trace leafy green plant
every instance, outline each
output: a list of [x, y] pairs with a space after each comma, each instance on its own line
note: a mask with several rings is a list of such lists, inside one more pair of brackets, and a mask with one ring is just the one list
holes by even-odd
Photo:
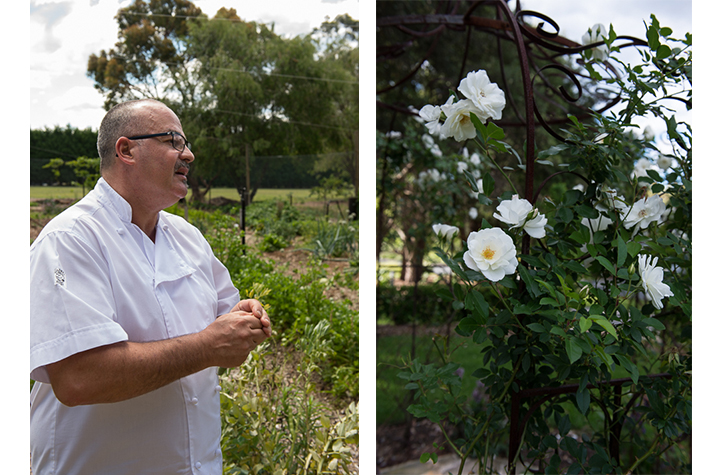
[[275, 234], [265, 234], [262, 239], [260, 243], [257, 244], [257, 248], [263, 252], [271, 252], [286, 248], [290, 244], [286, 240]]
[[[440, 124], [442, 135], [473, 142], [491, 168], [480, 180], [464, 168], [460, 173], [476, 193], [483, 208], [499, 203], [493, 216], [507, 228], [495, 227], [484, 218], [459, 250], [449, 245], [454, 236], [437, 232], [440, 245], [434, 251], [452, 271], [455, 279], [448, 296], [453, 308], [466, 311], [456, 331], [481, 347], [483, 365], [473, 374], [485, 384], [488, 403], [482, 407], [470, 404], [446, 340], [438, 342], [441, 363], [423, 364], [417, 358], [408, 362], [399, 374], [414, 397], [407, 411], [440, 425], [450, 449], [461, 457], [460, 474], [466, 458], [474, 455], [486, 470], [491, 470], [492, 451], [511, 423], [521, 439], [512, 439], [510, 458], [525, 457], [527, 467], [547, 473], [658, 473], [652, 461], [686, 443], [691, 430], [691, 318], [692, 234], [691, 211], [692, 169], [692, 130], [688, 124], [680, 123], [662, 101], [674, 98], [691, 108], [691, 36], [675, 40], [653, 15], [647, 28], [648, 50], [643, 50], [644, 63], [633, 68], [615, 59], [614, 28], [605, 40], [612, 57], [624, 67], [628, 77], [603, 79], [594, 64], [585, 63], [587, 74], [621, 91], [621, 112], [592, 113], [592, 121], [583, 122], [572, 115], [559, 145], [538, 152], [536, 167], [555, 167], [536, 189], [528, 186], [535, 178], [529, 164], [522, 166], [532, 202], [518, 198], [514, 170], [499, 166], [500, 156], [516, 152], [505, 141], [506, 133], [469, 104], [443, 106], [427, 120], [427, 128], [437, 125], [442, 115], [465, 113], [463, 119]], [[674, 155], [663, 155], [652, 141], [628, 133], [636, 117], [649, 115], [664, 118]], [[568, 174], [580, 178], [581, 186], [548, 195], [547, 183]], [[634, 456], [614, 454], [611, 441], [634, 447]], [[572, 418], [585, 419], [585, 431], [572, 437]], [[690, 459], [682, 455], [671, 463], [676, 470], [690, 469]], [[558, 166], [546, 158], [562, 154], [567, 162]], [[436, 459], [436, 452], [426, 452], [421, 460]], [[505, 185], [497, 189], [495, 177], [504, 177]], [[546, 196], [539, 204], [531, 194]], [[622, 373], [628, 380], [612, 381]], [[561, 450], [572, 459], [563, 462]], [[511, 416], [518, 409], [524, 417]], [[545, 396], [538, 400], [528, 394]]]
[[317, 229], [316, 234], [307, 250], [311, 251], [317, 258], [322, 259], [332, 257], [357, 256], [358, 242], [358, 235], [357, 230], [351, 223], [341, 220], [334, 224], [327, 219], [317, 220]]
[[[225, 474], [284, 474], [349, 474], [352, 455], [349, 445], [358, 443], [358, 404], [351, 403], [343, 415], [336, 419], [329, 417], [324, 407], [314, 396], [314, 387], [309, 378], [313, 367], [307, 356], [298, 363], [295, 377], [287, 378], [283, 365], [276, 364], [270, 357], [269, 344], [262, 344], [237, 371], [221, 376], [222, 393], [221, 398], [223, 423], [222, 442]], [[319, 346], [318, 342], [311, 341], [305, 344]]]
[[292, 276], [255, 252], [253, 248], [241, 244], [241, 236], [235, 229], [236, 220], [228, 215], [214, 213], [211, 218], [204, 220], [211, 223], [206, 235], [218, 259], [227, 267], [237, 288], [246, 296], [258, 285], [269, 290], [268, 303], [274, 316], [272, 323], [284, 345], [295, 344], [302, 338], [308, 327], [325, 320], [329, 325], [329, 331], [324, 341], [330, 346], [329, 357], [321, 362], [321, 375], [336, 397], [356, 397], [358, 393], [358, 312], [350, 307], [348, 302], [337, 302], [327, 297], [326, 292], [333, 284], [333, 280], [327, 278], [321, 261], [312, 259], [306, 272]]

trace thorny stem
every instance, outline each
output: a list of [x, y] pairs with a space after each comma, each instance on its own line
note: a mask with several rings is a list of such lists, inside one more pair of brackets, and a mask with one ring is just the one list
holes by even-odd
[[[637, 459], [634, 463], [624, 475], [631, 475], [636, 468], [646, 459], [653, 455], [655, 448], [658, 444], [662, 435], [660, 428], [659, 431], [652, 444], [648, 451], [644, 455]], [[671, 409], [670, 413], [663, 419], [668, 419], [674, 416], [678, 409], [676, 406]], [[684, 396], [687, 391], [683, 389], [680, 396]], [[664, 449], [661, 453], [665, 451], [668, 449]]]
[[637, 459], [636, 461], [629, 469], [626, 473], [626, 475], [631, 475], [636, 468], [641, 463], [647, 458], [652, 455], [653, 452], [660, 439], [661, 435], [660, 432], [654, 440], [653, 443], [649, 449], [642, 457]]
[[[486, 432], [491, 422], [494, 415], [493, 410], [487, 419], [483, 428], [475, 439], [471, 443], [469, 447], [463, 455], [455, 447], [456, 453], [460, 456], [461, 460], [458, 472], [458, 475], [462, 474], [466, 460], [479, 440]], [[507, 395], [510, 387], [514, 381], [518, 371], [522, 362], [522, 358], [519, 358], [509, 380], [506, 384], [498, 399], [492, 401], [491, 405], [495, 405], [501, 402], [503, 398]]]
[[[501, 302], [505, 307], [511, 314], [511, 315], [515, 315], [514, 311], [510, 307], [500, 292], [496, 284], [490, 281], [488, 282], [496, 293], [499, 298]], [[521, 328], [524, 332], [530, 336], [532, 332], [524, 326], [520, 325], [519, 328]]]
[[499, 172], [503, 175], [514, 192], [514, 194], [519, 194], [515, 186], [507, 173], [500, 167], [496, 161], [490, 154], [487, 149], [484, 149], [486, 155], [491, 161]]

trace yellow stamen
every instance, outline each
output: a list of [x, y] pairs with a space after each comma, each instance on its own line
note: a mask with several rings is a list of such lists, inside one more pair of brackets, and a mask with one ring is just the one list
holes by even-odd
[[489, 260], [493, 258], [495, 254], [496, 251], [492, 249], [489, 247], [487, 247], [484, 251], [483, 249], [482, 256], [487, 260]]

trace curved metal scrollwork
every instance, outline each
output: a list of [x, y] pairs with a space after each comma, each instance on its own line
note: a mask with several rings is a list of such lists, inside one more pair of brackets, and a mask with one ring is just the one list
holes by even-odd
[[[411, 37], [410, 41], [396, 45], [400, 54], [420, 39], [433, 38], [432, 43], [420, 61], [402, 77], [394, 80], [377, 92], [381, 94], [396, 89], [411, 79], [435, 52], [441, 34], [446, 30], [468, 31], [461, 65], [462, 77], [469, 48], [470, 34], [473, 29], [495, 35], [498, 39], [512, 42], [517, 46], [524, 84], [524, 111], [513, 102], [515, 96], [508, 94], [515, 119], [501, 122], [502, 125], [523, 127], [527, 129], [528, 148], [526, 152], [526, 199], [532, 199], [532, 176], [534, 164], [534, 131], [538, 125], [559, 141], [566, 140], [553, 128], [569, 121], [566, 114], [556, 117], [542, 114], [538, 106], [538, 100], [552, 101], [548, 96], [535, 91], [534, 87], [536, 83], [554, 93], [558, 100], [578, 108], [580, 117], [609, 110], [621, 100], [621, 91], [611, 89], [606, 84], [594, 81], [583, 68], [573, 71], [569, 60], [574, 55], [605, 45], [603, 41], [583, 45], [559, 35], [561, 27], [551, 17], [535, 11], [519, 9], [512, 13], [505, 0], [481, 0], [472, 2], [464, 14], [456, 14], [462, 2], [452, 2], [451, 12], [421, 15], [407, 15], [377, 18], [378, 28], [394, 27]], [[634, 46], [648, 46], [644, 40], [628, 36], [617, 36], [614, 41], [619, 48]], [[474, 15], [476, 9], [485, 5], [495, 6], [497, 10], [496, 19]], [[620, 75], [609, 61], [599, 61], [600, 72], [617, 79]], [[508, 76], [503, 67], [502, 50], [499, 44], [502, 83], [500, 87], [509, 92]], [[555, 85], [548, 73], [561, 74], [568, 87]], [[396, 56], [391, 49], [382, 51], [377, 61], [385, 61]], [[413, 114], [412, 112], [378, 100], [378, 106]], [[581, 105], [579, 100], [585, 97], [593, 98], [593, 107]], [[413, 25], [435, 27], [422, 31], [413, 30]], [[531, 17], [540, 21], [535, 27], [525, 22]], [[570, 91], [573, 85], [577, 89], [574, 95]]]

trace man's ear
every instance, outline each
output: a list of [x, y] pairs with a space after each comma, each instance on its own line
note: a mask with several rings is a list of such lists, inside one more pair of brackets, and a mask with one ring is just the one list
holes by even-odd
[[120, 137], [117, 141], [115, 147], [116, 155], [116, 159], [124, 163], [129, 165], [133, 164], [135, 160], [132, 149], [133, 145], [129, 139], [125, 137]]

